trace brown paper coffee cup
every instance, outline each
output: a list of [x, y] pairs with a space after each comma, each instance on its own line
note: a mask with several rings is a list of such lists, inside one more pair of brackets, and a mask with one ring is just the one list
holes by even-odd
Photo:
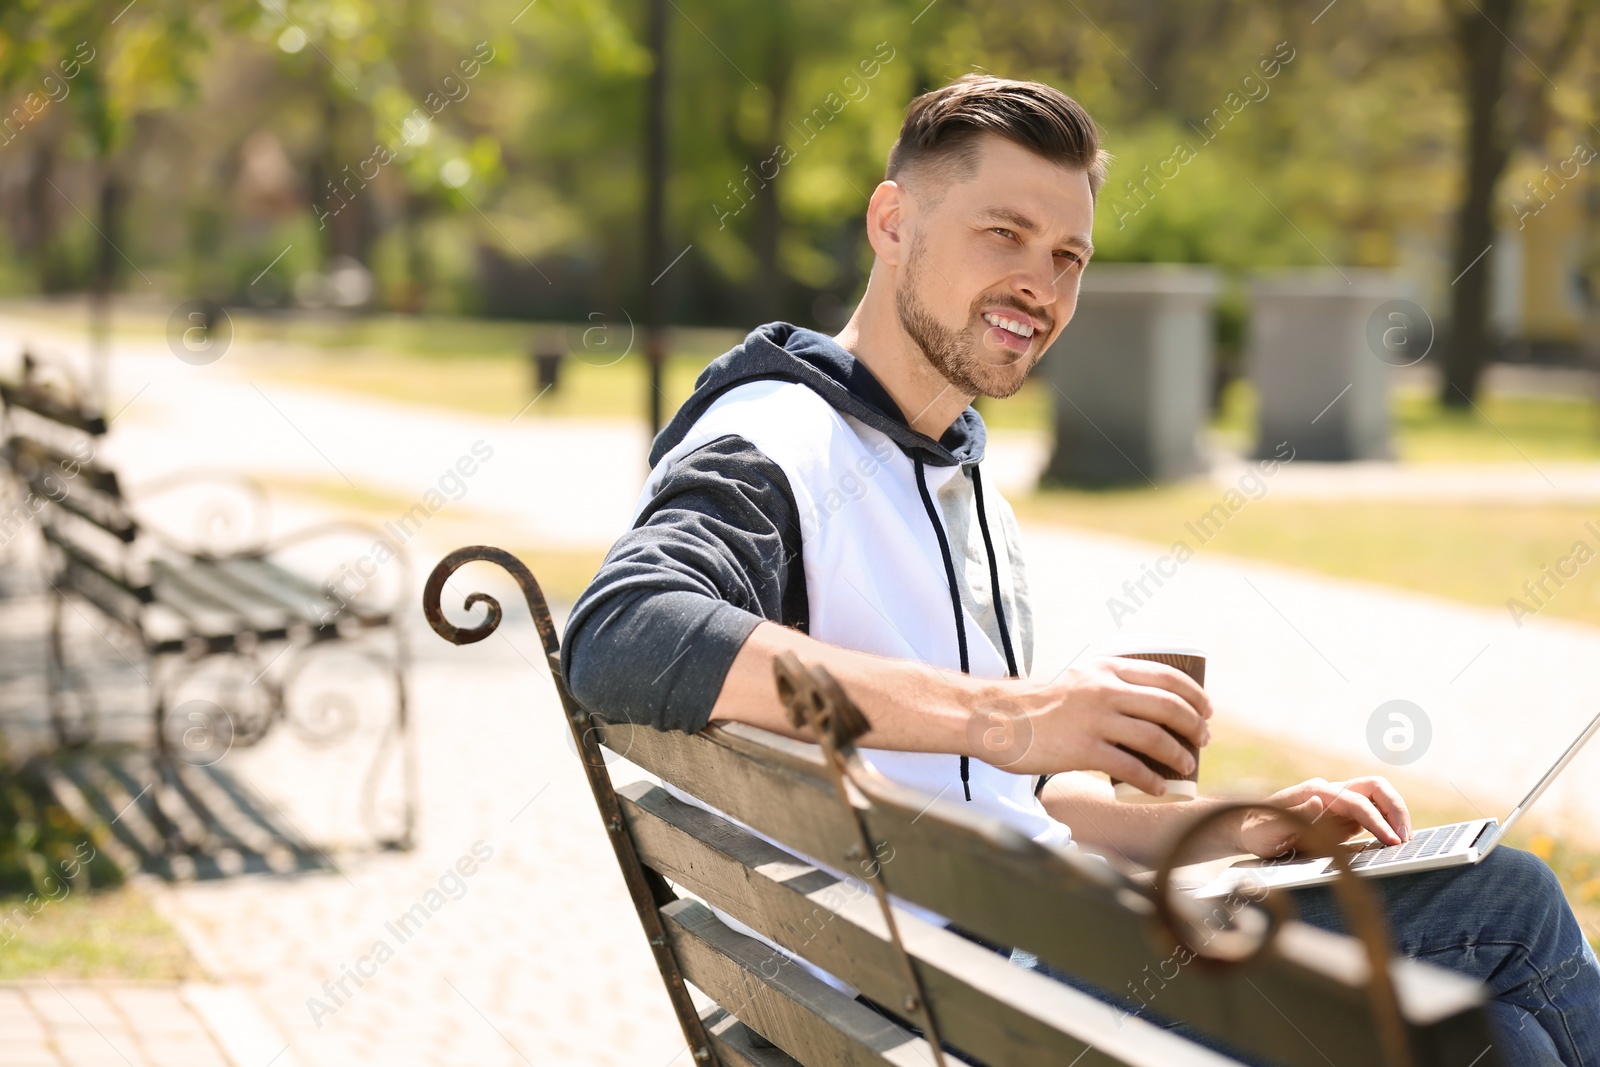
[[[1098, 655], [1147, 660], [1162, 663], [1182, 671], [1203, 687], [1205, 683], [1206, 654], [1204, 650], [1186, 642], [1157, 638], [1133, 638], [1097, 649]], [[1197, 786], [1199, 750], [1189, 739], [1169, 729], [1168, 732], [1196, 759], [1196, 770], [1187, 776], [1142, 753], [1120, 746], [1164, 779], [1168, 790], [1164, 795], [1152, 795], [1127, 782], [1112, 778], [1112, 783], [1117, 800], [1128, 803], [1149, 804], [1180, 802], [1194, 799], [1199, 795]]]

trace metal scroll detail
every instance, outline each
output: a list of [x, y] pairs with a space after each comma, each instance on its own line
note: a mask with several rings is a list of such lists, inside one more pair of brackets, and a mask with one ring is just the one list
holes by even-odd
[[[840, 799], [850, 814], [859, 839], [844, 859], [866, 859], [877, 855], [861, 811], [852, 801], [849, 790], [854, 741], [870, 730], [870, 723], [833, 677], [823, 667], [806, 668], [793, 653], [785, 651], [774, 659], [774, 672], [779, 696], [794, 727], [809, 729], [820, 744]], [[918, 970], [900, 938], [881, 864], [873, 863], [874, 873], [867, 879], [872, 885], [891, 941], [902, 963], [910, 992], [897, 1007], [914, 1017], [923, 1029], [937, 1067], [945, 1067], [942, 1038]]]
[[480, 604], [486, 607], [485, 619], [473, 626], [456, 626], [444, 618], [440, 596], [452, 575], [467, 562], [481, 561], [495, 563], [508, 572], [521, 588], [534, 622], [585, 773], [629, 891], [695, 1063], [710, 1064], [715, 1060], [710, 1041], [689, 993], [660, 916], [659, 907], [675, 898], [667, 886], [641, 863], [627, 827], [589, 715], [568, 693], [561, 671], [559, 641], [545, 598], [531, 571], [513, 554], [498, 548], [480, 545], [460, 548], [445, 556], [431, 571], [423, 591], [423, 612], [433, 630], [455, 646], [475, 643], [493, 634], [504, 617], [500, 603], [488, 593], [472, 592], [464, 597], [463, 609], [470, 611]]
[[1225, 970], [1247, 965], [1267, 951], [1289, 916], [1289, 907], [1281, 893], [1246, 894], [1267, 911], [1267, 927], [1250, 952], [1225, 956], [1205, 953], [1189, 939], [1194, 926], [1173, 894], [1173, 872], [1182, 862], [1190, 845], [1222, 821], [1247, 813], [1265, 813], [1284, 820], [1298, 833], [1297, 852], [1307, 858], [1330, 857], [1338, 876], [1333, 884], [1352, 931], [1365, 950], [1370, 972], [1367, 987], [1378, 1025], [1380, 1041], [1389, 1067], [1413, 1067], [1414, 1061], [1406, 1034], [1403, 1017], [1388, 966], [1394, 954], [1385, 917], [1373, 892], [1352, 872], [1341, 844], [1325, 827], [1297, 812], [1264, 802], [1240, 802], [1216, 806], [1188, 825], [1158, 867], [1151, 892], [1157, 924], [1167, 938], [1207, 968]]
[[[529, 569], [513, 554], [495, 547], [479, 545], [460, 548], [445, 556], [430, 573], [423, 594], [424, 613], [430, 625], [442, 638], [458, 646], [482, 641], [496, 630], [502, 619], [502, 607], [493, 596], [478, 591], [465, 596], [464, 609], [470, 611], [481, 603], [487, 606], [486, 618], [475, 626], [459, 627], [445, 619], [440, 603], [445, 584], [459, 568], [469, 562], [482, 561], [495, 563], [508, 572], [519, 584], [531, 612], [547, 658], [559, 655], [559, 640], [540, 586]], [[562, 685], [563, 700], [568, 699]]]

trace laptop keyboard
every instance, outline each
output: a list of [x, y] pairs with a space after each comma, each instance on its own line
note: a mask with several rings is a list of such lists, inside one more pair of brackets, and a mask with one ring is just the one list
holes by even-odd
[[1454, 847], [1473, 823], [1462, 823], [1419, 830], [1411, 840], [1398, 845], [1382, 846], [1375, 842], [1349, 858], [1349, 866], [1355, 870], [1376, 867], [1414, 859], [1425, 859], [1445, 852]]

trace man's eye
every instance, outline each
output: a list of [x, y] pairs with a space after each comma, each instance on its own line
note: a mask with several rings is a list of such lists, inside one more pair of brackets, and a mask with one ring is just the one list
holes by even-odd
[[991, 231], [1005, 238], [1012, 239], [1016, 236], [1014, 232], [1008, 229], [999, 227], [991, 228]]
[[1057, 256], [1066, 258], [1070, 263], [1077, 263], [1082, 262], [1082, 257], [1075, 253], [1068, 250], [1058, 250], [1056, 253]]

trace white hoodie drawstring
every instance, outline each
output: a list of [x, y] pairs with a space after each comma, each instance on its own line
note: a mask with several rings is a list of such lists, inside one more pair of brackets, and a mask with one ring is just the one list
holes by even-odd
[[[964, 617], [952, 554], [945, 531], [927, 486], [923, 461], [919, 456], [913, 456], [915, 476], [921, 498], [939, 545], [949, 588], [956, 629], [960, 667], [962, 673], [970, 673], [970, 667]], [[1000, 592], [998, 566], [984, 506], [980, 468], [976, 463], [972, 469], [979, 525], [987, 554], [992, 586], [991, 591], [1009, 676], [1019, 677]], [[961, 755], [959, 769], [965, 799], [971, 802], [969, 756]]]

